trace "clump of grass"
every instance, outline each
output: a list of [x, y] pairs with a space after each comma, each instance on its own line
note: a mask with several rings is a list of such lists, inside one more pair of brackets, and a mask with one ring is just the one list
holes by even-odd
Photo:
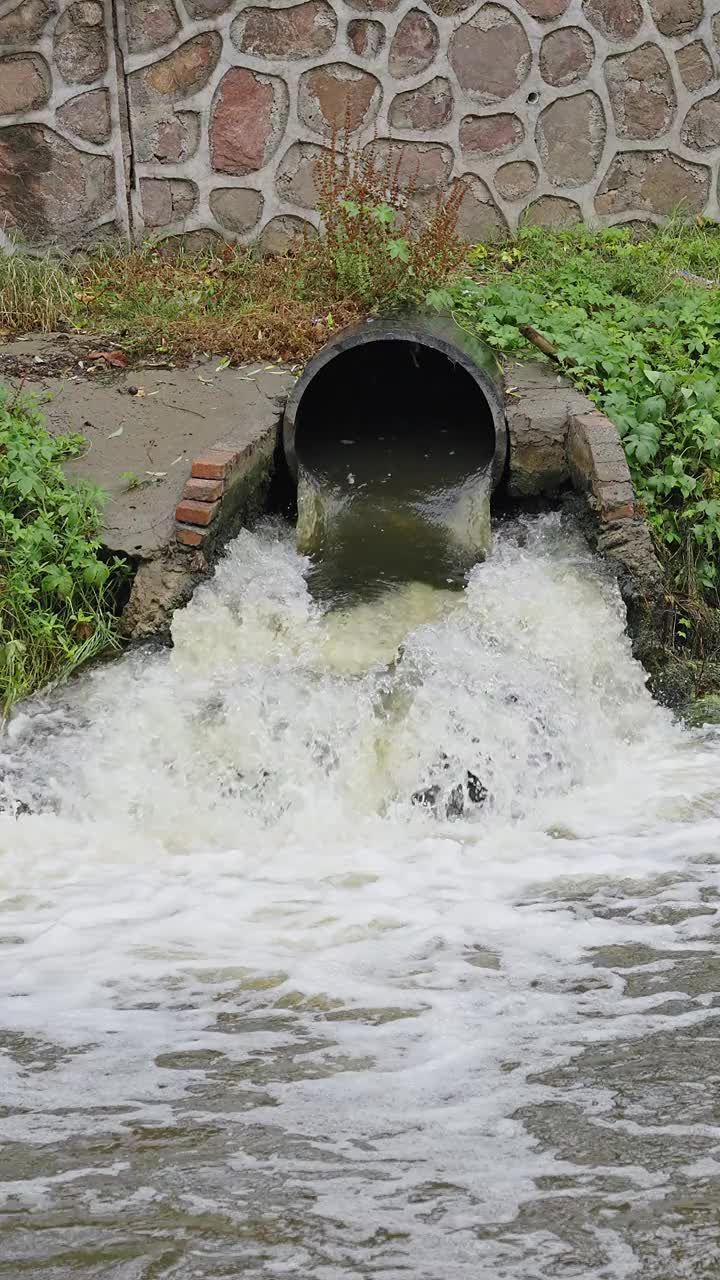
[[0, 328], [10, 332], [49, 331], [66, 327], [75, 310], [74, 285], [72, 275], [64, 263], [48, 256], [34, 257], [20, 250], [10, 253], [0, 253]]
[[206, 351], [240, 361], [305, 359], [320, 347], [336, 326], [351, 322], [360, 314], [359, 304], [335, 289], [322, 290], [313, 278], [303, 250], [284, 257], [262, 257], [242, 246], [221, 243], [197, 256], [180, 251], [169, 257], [161, 244], [147, 245], [125, 253], [102, 250], [78, 265], [77, 296], [73, 319], [76, 328], [120, 340], [125, 350], [135, 354], [167, 354], [178, 357]]
[[15, 702], [51, 682], [63, 678], [82, 663], [118, 642], [111, 595], [122, 569], [121, 562], [106, 563], [99, 557], [99, 492], [86, 484], [70, 484], [59, 463], [83, 444], [78, 436], [51, 438], [35, 406], [28, 399], [13, 398], [0, 387], [0, 714], [5, 717]]

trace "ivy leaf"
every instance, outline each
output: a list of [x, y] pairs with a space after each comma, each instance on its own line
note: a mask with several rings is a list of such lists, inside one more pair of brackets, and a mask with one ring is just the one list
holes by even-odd
[[388, 252], [391, 259], [407, 263], [410, 257], [410, 249], [409, 242], [405, 239], [396, 238], [388, 242]]
[[625, 446], [641, 465], [645, 465], [655, 457], [660, 446], [661, 436], [660, 428], [653, 421], [640, 421], [635, 424], [634, 429], [625, 437]]
[[394, 225], [396, 217], [395, 211], [386, 203], [382, 203], [373, 209], [372, 218], [382, 226], [389, 227]]
[[449, 311], [453, 309], [453, 298], [451, 292], [446, 289], [436, 289], [428, 291], [425, 301], [427, 306], [433, 310], [440, 312], [443, 311]]
[[72, 577], [66, 568], [62, 565], [50, 565], [47, 570], [42, 581], [42, 589], [49, 594], [54, 593], [63, 598], [67, 598], [71, 594], [73, 587]]
[[95, 560], [86, 565], [83, 571], [83, 578], [90, 586], [99, 587], [103, 585], [107, 579], [110, 571], [106, 565], [100, 560]]
[[666, 413], [667, 405], [663, 396], [657, 395], [645, 399], [640, 404], [638, 408], [638, 417], [641, 422], [656, 422], [662, 418]]

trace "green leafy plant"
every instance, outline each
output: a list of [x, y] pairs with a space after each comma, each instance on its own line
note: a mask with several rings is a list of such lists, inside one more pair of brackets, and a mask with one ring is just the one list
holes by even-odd
[[[594, 233], [583, 229], [553, 234], [531, 227], [522, 232], [511, 253], [505, 248], [482, 258], [477, 276], [452, 289], [453, 307], [457, 320], [503, 351], [519, 351], [528, 346], [520, 327], [533, 325], [553, 344], [564, 373], [618, 424], [635, 486], [667, 570], [668, 585], [680, 596], [720, 606], [720, 289], [711, 288], [713, 270], [720, 276], [720, 228], [704, 226], [682, 230], [673, 225], [651, 237], [637, 240], [626, 228]], [[700, 284], [688, 276], [688, 263], [704, 272]], [[698, 248], [700, 242], [706, 247], [700, 262]]]
[[121, 474], [120, 478], [125, 485], [127, 491], [132, 491], [138, 489], [142, 483], [139, 478], [133, 471], [126, 471]]
[[41, 416], [32, 402], [11, 397], [0, 387], [0, 710], [5, 716], [17, 700], [70, 673], [84, 661], [119, 644], [112, 605], [114, 588], [123, 569], [120, 561], [105, 562], [99, 555], [99, 492], [86, 484], [73, 485], [65, 478], [59, 461], [82, 447], [78, 436], [53, 439], [44, 428]]
[[403, 175], [398, 162], [381, 162], [371, 150], [338, 145], [336, 139], [316, 164], [316, 182], [324, 235], [305, 245], [304, 256], [313, 260], [312, 277], [324, 288], [358, 301], [365, 309], [424, 302], [428, 294], [444, 287], [466, 265], [468, 247], [458, 233], [458, 220], [466, 188], [458, 181], [447, 194], [429, 202], [415, 190], [413, 174]]

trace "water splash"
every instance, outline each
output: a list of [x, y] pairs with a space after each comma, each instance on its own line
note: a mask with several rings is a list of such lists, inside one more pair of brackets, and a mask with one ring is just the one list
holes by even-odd
[[[555, 516], [500, 529], [493, 557], [473, 570], [464, 592], [411, 583], [352, 606], [329, 608], [307, 591], [308, 564], [279, 527], [241, 535], [213, 578], [175, 620], [172, 652], [138, 652], [25, 707], [12, 721], [0, 763], [5, 791], [34, 812], [0, 819], [0, 910], [4, 1191], [14, 1211], [0, 1228], [0, 1253], [9, 1266], [62, 1277], [218, 1275], [333, 1277], [410, 1274], [423, 1280], [555, 1277], [673, 1276], [673, 1248], [700, 1265], [717, 1202], [719, 1134], [707, 1083], [716, 1049], [713, 973], [720, 801], [717, 737], [683, 731], [651, 700], [626, 636], [617, 587]], [[488, 796], [458, 813], [412, 803], [417, 791], [474, 773]], [[672, 1224], [673, 1194], [682, 1184], [695, 1218]], [[664, 1235], [655, 1228], [658, 1205], [668, 1208]]]

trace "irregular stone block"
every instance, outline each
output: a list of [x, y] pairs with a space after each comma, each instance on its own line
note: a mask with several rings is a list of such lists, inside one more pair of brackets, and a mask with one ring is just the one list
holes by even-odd
[[571, 416], [593, 410], [593, 406], [548, 364], [533, 361], [529, 363], [511, 362], [505, 370], [506, 406], [510, 460], [508, 475], [508, 491], [512, 497], [555, 495], [569, 481], [569, 471], [566, 455], [566, 440]]
[[411, 9], [400, 21], [390, 46], [388, 64], [391, 74], [399, 79], [421, 73], [433, 62], [439, 47], [439, 36], [437, 28], [430, 18], [421, 10]]
[[11, 47], [17, 45], [28, 45], [36, 40], [42, 33], [49, 19], [57, 13], [57, 5], [55, 0], [25, 0], [0, 19], [0, 47]]
[[460, 206], [457, 227], [458, 234], [464, 239], [472, 243], [502, 238], [508, 231], [506, 220], [494, 201], [486, 183], [474, 174], [466, 173], [460, 178], [460, 182], [465, 188], [465, 194]]
[[296, 142], [292, 144], [281, 160], [276, 177], [276, 185], [279, 195], [287, 201], [308, 209], [316, 209], [318, 205], [319, 193], [317, 181], [317, 166], [321, 158], [330, 154], [329, 149], [313, 143]]
[[284, 255], [300, 247], [308, 237], [315, 237], [317, 233], [313, 225], [309, 222], [293, 215], [280, 215], [269, 221], [263, 229], [257, 243], [261, 253], [273, 255]]
[[473, 4], [475, 0], [427, 0], [429, 8], [440, 17], [447, 18], [454, 17], [463, 12]]
[[537, 167], [530, 161], [516, 161], [501, 166], [497, 171], [494, 178], [494, 187], [505, 200], [514, 201], [524, 198], [536, 187], [539, 175]]
[[197, 256], [201, 254], [211, 254], [217, 252], [220, 245], [224, 243], [223, 237], [215, 230], [205, 226], [201, 226], [189, 231], [184, 231], [164, 237], [157, 247], [159, 252], [163, 258], [171, 261], [176, 259], [180, 256]]
[[518, 0], [523, 8], [533, 17], [539, 21], [549, 21], [561, 17], [568, 9], [571, 0]]
[[567, 435], [567, 463], [573, 484], [578, 491], [587, 493], [593, 508], [607, 519], [632, 517], [634, 513], [634, 493], [625, 454], [615, 425], [599, 411], [573, 415]]
[[601, 215], [645, 211], [660, 215], [670, 215], [677, 211], [687, 214], [701, 213], [705, 207], [709, 193], [710, 171], [706, 166], [694, 164], [670, 152], [663, 151], [622, 152], [615, 156], [595, 198], [595, 209]]
[[179, 101], [199, 91], [208, 81], [217, 64], [223, 42], [217, 32], [207, 32], [190, 39], [168, 56], [129, 76], [132, 108], [155, 104], [164, 99]]
[[527, 224], [554, 228], [558, 228], [576, 225], [582, 222], [582, 211], [577, 203], [567, 198], [547, 195], [541, 197], [528, 206], [524, 215], [524, 220]]
[[392, 127], [400, 129], [430, 131], [441, 127], [451, 120], [453, 108], [453, 94], [449, 81], [441, 77], [437, 77], [420, 87], [397, 95], [390, 106], [389, 122]]
[[676, 52], [676, 59], [681, 78], [686, 88], [692, 92], [707, 85], [713, 79], [714, 73], [713, 62], [707, 49], [702, 41], [698, 40], [682, 48]]
[[380, 82], [374, 75], [344, 63], [336, 63], [322, 66], [305, 72], [300, 79], [298, 94], [298, 115], [303, 124], [317, 133], [329, 136], [335, 131], [348, 130], [352, 133], [368, 125], [377, 115], [382, 95]]
[[663, 133], [670, 127], [674, 116], [676, 100], [671, 70], [665, 55], [656, 44], [647, 43], [629, 53], [608, 58], [605, 64], [605, 74], [617, 132], [622, 137], [638, 139], [651, 139]]
[[588, 21], [606, 36], [610, 40], [628, 40], [633, 38], [641, 28], [644, 17], [641, 0], [583, 0], [583, 11]]
[[678, 36], [694, 30], [702, 20], [704, 8], [703, 0], [649, 0], [650, 8], [655, 22], [660, 32], [666, 36]]
[[242, 10], [231, 26], [231, 40], [240, 51], [258, 57], [294, 60], [320, 55], [330, 49], [334, 42], [337, 29], [337, 19], [333, 10], [324, 0], [307, 0], [307, 2], [280, 9], [252, 6]]
[[385, 41], [385, 29], [381, 23], [373, 20], [355, 19], [348, 23], [347, 33], [349, 43], [356, 56], [370, 59], [376, 57], [384, 45]]
[[397, 8], [401, 0], [347, 0], [349, 7], [357, 11], [372, 12], [391, 12]]
[[458, 28], [451, 37], [449, 48], [449, 60], [461, 86], [471, 97], [482, 103], [490, 105], [509, 96], [523, 83], [529, 72], [531, 61], [531, 50], [527, 36], [521, 24], [508, 9], [492, 2], [482, 6], [472, 19]]
[[263, 195], [258, 190], [235, 188], [217, 188], [211, 192], [209, 200], [211, 211], [224, 228], [237, 234], [247, 234], [259, 222], [264, 205]]
[[439, 192], [447, 186], [454, 162], [453, 149], [440, 143], [406, 142], [380, 138], [369, 143], [365, 150], [372, 154], [390, 178], [396, 175], [400, 184], [411, 186], [415, 192]]
[[[187, 604], [202, 576], [202, 571], [194, 568], [195, 556], [191, 557], [186, 550], [168, 549], [161, 556], [142, 561], [134, 578], [129, 600], [123, 613], [122, 624], [124, 635], [135, 640], [145, 640], [159, 635], [170, 636], [170, 625], [174, 612]], [[209, 530], [186, 525], [181, 537], [178, 526], [177, 539], [184, 547], [199, 548], [206, 539]], [[197, 558], [205, 563], [201, 552], [196, 552]]]
[[71, 242], [87, 237], [89, 224], [105, 216], [110, 217], [115, 213], [114, 163], [110, 157], [80, 151], [64, 138], [44, 126], [28, 124], [0, 128], [0, 204], [8, 224], [18, 228], [31, 240], [54, 240]]
[[198, 189], [194, 182], [183, 179], [140, 178], [140, 189], [144, 224], [149, 227], [156, 228], [169, 226], [189, 216], [192, 212], [197, 201]]
[[585, 77], [593, 64], [595, 53], [593, 40], [588, 33], [578, 27], [565, 27], [552, 32], [543, 38], [540, 53], [540, 67], [543, 78], [549, 84], [560, 87], [565, 87]]
[[516, 116], [507, 112], [488, 116], [466, 116], [460, 121], [459, 136], [460, 146], [463, 153], [467, 158], [504, 155], [514, 149], [524, 140], [524, 129], [522, 121]]
[[683, 142], [686, 146], [700, 150], [706, 150], [720, 146], [720, 92], [697, 102], [691, 107], [686, 116], [682, 127], [681, 136]]
[[180, 22], [172, 0], [125, 0], [128, 45], [131, 52], [136, 53], [144, 52], [158, 48], [172, 39], [180, 28]]
[[54, 63], [66, 83], [90, 83], [104, 74], [108, 66], [103, 5], [96, 0], [78, 0], [66, 9], [57, 22], [54, 33]]
[[227, 71], [217, 90], [212, 109], [210, 129], [210, 145], [212, 165], [215, 170], [242, 176], [262, 168], [277, 149], [285, 129], [289, 108], [289, 96], [285, 81], [240, 67]]
[[224, 13], [232, 6], [234, 0], [184, 0], [186, 9], [190, 17], [197, 19], [211, 18]]
[[539, 115], [536, 132], [536, 142], [548, 176], [554, 185], [579, 186], [589, 181], [595, 173], [603, 150], [606, 128], [605, 119], [601, 101], [595, 93], [588, 91], [569, 97], [557, 99]]
[[51, 89], [51, 77], [49, 69], [43, 58], [37, 54], [18, 54], [0, 58], [0, 115], [35, 110], [45, 105], [49, 100]]
[[713, 17], [711, 26], [712, 26], [713, 39], [717, 50], [720, 52], [720, 12]]
[[158, 162], [164, 164], [179, 164], [192, 157], [196, 152], [199, 140], [199, 115], [193, 112], [166, 113], [156, 118], [151, 114], [144, 113], [133, 121], [133, 136], [136, 158], [143, 163]]
[[533, 398], [529, 404], [524, 400], [508, 399], [507, 421], [510, 450], [509, 477], [509, 494], [514, 497], [526, 497], [556, 494], [568, 480], [569, 474], [565, 453], [565, 445], [568, 422], [568, 409], [562, 392], [558, 389], [551, 394]]
[[108, 89], [96, 89], [79, 95], [71, 99], [58, 109], [56, 116], [57, 122], [65, 129], [83, 139], [99, 145], [108, 141], [111, 134], [110, 96]]

